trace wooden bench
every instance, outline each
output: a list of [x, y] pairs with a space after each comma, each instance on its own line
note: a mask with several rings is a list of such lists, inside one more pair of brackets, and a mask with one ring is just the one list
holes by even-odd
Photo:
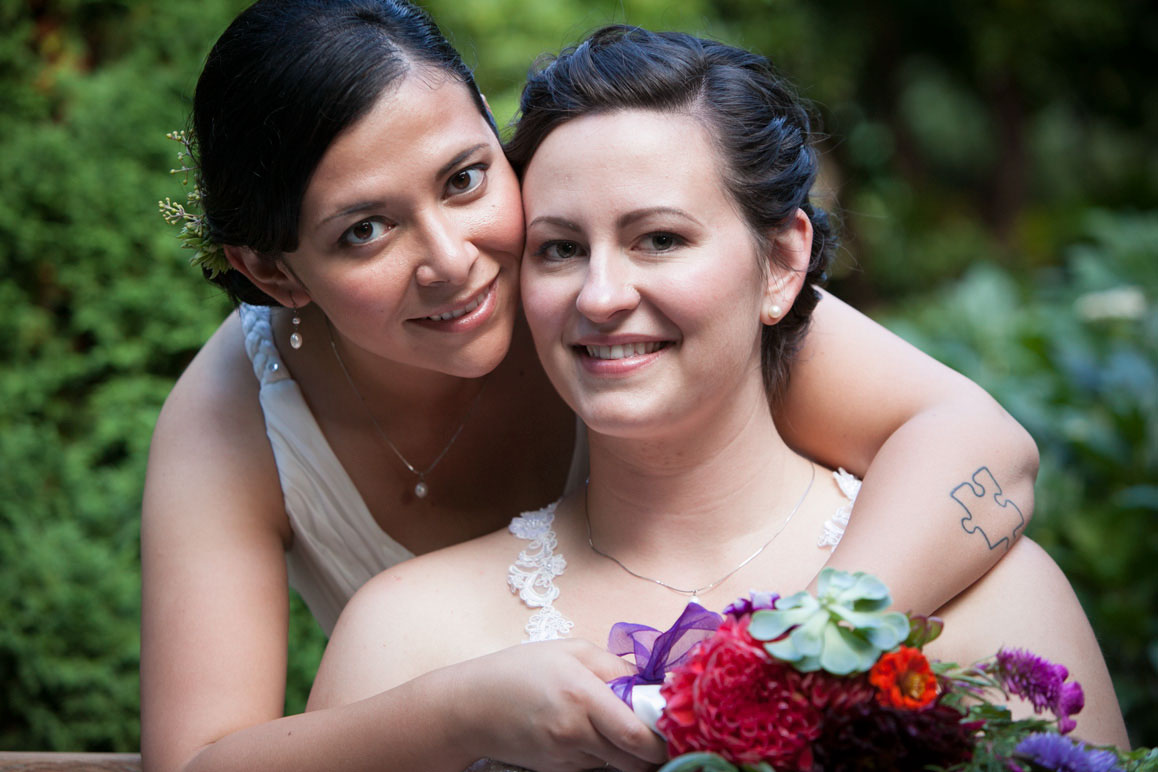
[[0, 772], [141, 772], [140, 754], [14, 752], [0, 751]]

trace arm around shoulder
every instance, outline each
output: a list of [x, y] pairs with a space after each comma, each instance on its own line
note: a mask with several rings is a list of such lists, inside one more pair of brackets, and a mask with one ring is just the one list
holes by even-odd
[[842, 466], [865, 478], [846, 532], [830, 563], [833, 567], [874, 573], [891, 585], [899, 607], [928, 614], [976, 580], [1010, 549], [1032, 517], [1038, 458], [1036, 445], [1027, 432], [978, 385], [943, 365], [827, 293], [814, 314], [814, 325], [794, 366], [788, 392], [777, 408], [777, 424], [787, 440], [802, 452], [832, 466]]

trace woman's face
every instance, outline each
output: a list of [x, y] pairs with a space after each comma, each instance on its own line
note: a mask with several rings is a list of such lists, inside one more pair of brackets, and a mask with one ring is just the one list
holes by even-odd
[[594, 431], [620, 436], [655, 436], [657, 430], [704, 415], [753, 388], [763, 398], [760, 365], [760, 313], [767, 285], [755, 238], [722, 185], [717, 154], [700, 122], [683, 114], [628, 110], [582, 117], [557, 127], [539, 146], [524, 175], [523, 192], [527, 234], [522, 273], [523, 304], [540, 357], [556, 389]]
[[496, 367], [507, 351], [517, 310], [518, 266], [524, 240], [518, 183], [495, 136], [462, 83], [435, 71], [415, 70], [384, 95], [366, 116], [338, 136], [320, 161], [302, 202], [299, 250], [284, 257], [312, 301], [319, 303], [346, 344], [403, 365], [465, 377], [479, 377]]

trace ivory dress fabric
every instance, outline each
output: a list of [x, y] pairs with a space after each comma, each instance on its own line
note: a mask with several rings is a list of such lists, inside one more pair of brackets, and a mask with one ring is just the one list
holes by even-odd
[[272, 336], [270, 307], [241, 305], [239, 309], [246, 349], [260, 384], [260, 401], [284, 496], [285, 508], [293, 533], [293, 544], [286, 557], [290, 585], [302, 596], [316, 620], [329, 636], [342, 609], [356, 590], [377, 573], [415, 555], [379, 528], [349, 476], [335, 454], [310, 411], [297, 384], [282, 361]]
[[[281, 358], [271, 330], [271, 307], [242, 304], [239, 309], [246, 350], [260, 385], [260, 401], [284, 496], [286, 510], [293, 533], [293, 544], [286, 557], [290, 585], [299, 592], [328, 637], [345, 605], [361, 585], [380, 572], [415, 555], [380, 528], [312, 415], [295, 380]], [[587, 471], [587, 435], [577, 420], [576, 441], [565, 493], [582, 484]]]

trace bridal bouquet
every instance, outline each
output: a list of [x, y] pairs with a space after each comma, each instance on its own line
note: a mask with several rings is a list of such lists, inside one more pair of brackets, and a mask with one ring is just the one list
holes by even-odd
[[[618, 654], [634, 654], [639, 673], [612, 682], [612, 688], [666, 739], [672, 759], [659, 772], [782, 772], [786, 770], [919, 770], [923, 769], [1111, 771], [1158, 770], [1158, 751], [1121, 752], [1088, 747], [1067, 737], [1083, 704], [1082, 690], [1063, 667], [1023, 650], [1002, 649], [989, 659], [967, 666], [928, 660], [921, 649], [941, 633], [941, 620], [889, 612], [889, 590], [875, 577], [826, 569], [820, 576], [817, 597], [804, 592], [786, 598], [760, 593], [729, 606], [722, 617], [691, 603], [672, 629], [662, 633], [646, 626], [621, 623], [612, 630], [611, 650]], [[1030, 702], [1035, 717], [1015, 720], [1002, 704], [1013, 696]]]

